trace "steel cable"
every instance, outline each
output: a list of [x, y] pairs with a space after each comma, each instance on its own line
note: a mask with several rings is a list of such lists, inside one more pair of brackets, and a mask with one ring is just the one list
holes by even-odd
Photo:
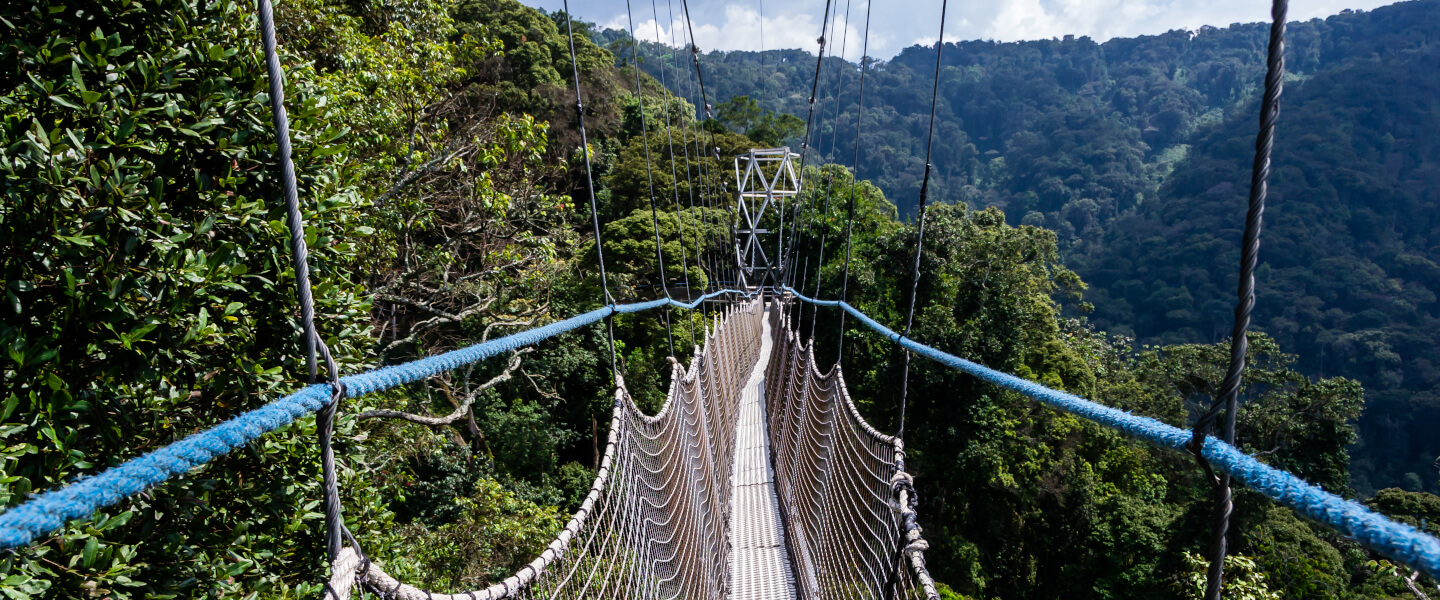
[[[909, 336], [912, 328], [920, 278], [920, 266], [923, 248], [925, 225], [925, 211], [932, 168], [931, 157], [941, 63], [943, 52], [943, 41], [944, 23], [949, 0], [942, 0], [942, 8], [939, 29], [939, 37], [936, 44], [937, 55], [935, 65], [925, 159], [925, 169], [919, 196], [917, 220], [917, 238], [912, 279], [904, 335]], [[908, 394], [908, 378], [910, 369], [911, 353], [905, 349], [904, 354], [905, 358], [900, 391], [900, 411], [896, 437], [903, 437], [905, 427], [906, 409]]]
[[1222, 408], [1225, 414], [1223, 441], [1234, 445], [1238, 411], [1238, 395], [1244, 373], [1248, 348], [1248, 330], [1255, 301], [1255, 269], [1257, 265], [1276, 123], [1279, 115], [1279, 97], [1283, 91], [1284, 63], [1284, 40], [1288, 0], [1273, 0], [1267, 59], [1267, 66], [1252, 168], [1252, 177], [1241, 250], [1241, 261], [1229, 365], [1214, 402], [1197, 421], [1187, 448], [1196, 458], [1215, 484], [1216, 507], [1212, 521], [1212, 532], [1205, 600], [1220, 600], [1224, 578], [1224, 561], [1227, 551], [1226, 537], [1233, 508], [1230, 475], [1225, 472], [1216, 477], [1202, 452], [1206, 436], [1211, 432]]

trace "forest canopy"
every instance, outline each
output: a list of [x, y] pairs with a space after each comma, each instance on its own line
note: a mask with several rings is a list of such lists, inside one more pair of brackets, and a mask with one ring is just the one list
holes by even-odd
[[[924, 47], [871, 66], [878, 107], [863, 116], [859, 173], [852, 168], [854, 66], [826, 58], [819, 115], [808, 135], [797, 110], [806, 61], [774, 61], [797, 51], [700, 55], [718, 110], [707, 117], [687, 55], [576, 21], [572, 64], [564, 13], [546, 14], [510, 0], [286, 0], [276, 14], [320, 332], [346, 374], [407, 361], [588, 312], [603, 302], [597, 247], [616, 302], [647, 300], [731, 282], [733, 158], [752, 148], [809, 140], [800, 286], [828, 299], [839, 295], [885, 324], [904, 322], [917, 230], [912, 208], [921, 171], [915, 112], [898, 102], [924, 83]], [[0, 500], [6, 507], [166, 445], [297, 389], [307, 381], [266, 78], [253, 6], [231, 0], [102, 0], [79, 8], [44, 0], [1, 8], [0, 238], [6, 294], [0, 310]], [[1209, 197], [1238, 201], [1238, 178], [1262, 25], [1098, 43], [1077, 39], [947, 47], [934, 204], [927, 213], [914, 336], [950, 353], [1181, 427], [1215, 393], [1229, 345], [1207, 329], [1233, 267], [1231, 222]], [[1399, 115], [1420, 111], [1432, 74], [1433, 1], [1296, 25], [1295, 109], [1326, 142], [1281, 151], [1276, 212], [1323, 205], [1325, 236], [1301, 237], [1308, 220], [1280, 216], [1262, 288], [1261, 332], [1252, 339], [1239, 438], [1243, 450], [1430, 533], [1440, 532], [1434, 470], [1420, 468], [1426, 398], [1432, 334], [1434, 246], [1421, 216], [1434, 219], [1423, 118], [1403, 128], [1380, 111], [1337, 118], [1335, 105], [1382, 101]], [[932, 568], [947, 598], [1176, 598], [1194, 594], [1212, 508], [1209, 484], [1188, 457], [1145, 445], [931, 362], [914, 362], [906, 441]], [[474, 589], [507, 577], [547, 545], [593, 484], [614, 400], [605, 326], [595, 326], [467, 368], [343, 404], [335, 431], [344, 519], [371, 557], [403, 581], [439, 591]], [[211, 463], [0, 557], [0, 589], [9, 598], [321, 597], [325, 563], [315, 417], [309, 416]], [[1233, 584], [1264, 598], [1408, 598], [1407, 574], [1352, 541], [1243, 490], [1237, 494]], [[895, 346], [827, 309], [802, 308], [795, 322], [814, 331], [822, 365], [844, 344], [843, 372], [860, 411], [882, 432], [897, 428], [902, 357]], [[686, 362], [714, 304], [693, 312], [661, 310], [615, 318], [616, 354], [631, 395], [651, 413], [665, 402], [671, 356]], [[1205, 252], [1137, 248], [1184, 226]], [[589, 147], [581, 149], [571, 69], [579, 70]], [[1310, 177], [1334, 152], [1354, 162], [1351, 171]], [[591, 226], [589, 156], [601, 233]]]

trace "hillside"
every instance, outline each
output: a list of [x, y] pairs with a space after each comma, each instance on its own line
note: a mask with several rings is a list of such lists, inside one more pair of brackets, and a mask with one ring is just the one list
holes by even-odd
[[[632, 304], [727, 276], [730, 191], [721, 186], [738, 152], [793, 136], [794, 118], [731, 102], [722, 123], [698, 119], [693, 106], [635, 67], [612, 33], [577, 21], [573, 58], [565, 14], [546, 14], [509, 0], [291, 0], [275, 10], [318, 329], [346, 376], [397, 365], [595, 312], [608, 301]], [[179, 0], [99, 0], [78, 11], [55, 0], [0, 9], [0, 256], [6, 297], [0, 308], [0, 507], [12, 520], [33, 496], [107, 471], [305, 388], [308, 377], [265, 59], [252, 4]], [[1182, 159], [1179, 142], [1152, 153], [1135, 123], [1114, 117], [1084, 91], [1108, 50], [1080, 40], [991, 47], [1014, 56], [955, 69], [1017, 90], [1054, 85], [1023, 117], [946, 156], [987, 170], [946, 175], [949, 195], [972, 179], [977, 202], [935, 205], [927, 226], [913, 334], [941, 350], [1179, 427], [1225, 369], [1226, 346], [1209, 343], [1140, 347], [1066, 315], [1082, 300], [1081, 259], [1120, 245], [1103, 226], [1185, 197], [1183, 173], [1236, 170], [1226, 127], [1243, 128], [1243, 85], [1203, 114], [1169, 132], [1196, 150]], [[1128, 436], [929, 360], [915, 360], [904, 403], [897, 345], [832, 311], [796, 308], [798, 324], [809, 318], [819, 365], [844, 346], [843, 380], [859, 411], [878, 431], [896, 432], [902, 408], [910, 412], [903, 442], [929, 561], [944, 599], [1198, 598], [1213, 490], [1190, 457]], [[442, 593], [484, 588], [519, 571], [551, 542], [596, 483], [621, 381], [641, 412], [655, 415], [670, 396], [672, 361], [687, 363], [725, 302], [620, 315], [482, 361], [340, 402], [333, 434], [341, 514], [365, 555], [400, 580]], [[289, 417], [163, 466], [174, 477], [60, 524], [0, 555], [0, 591], [8, 598], [328, 598], [319, 419], [289, 405]], [[913, 129], [877, 127], [876, 182], [833, 164], [806, 166], [808, 206], [824, 206], [799, 246], [814, 265], [799, 280], [827, 298], [848, 281], [850, 303], [884, 324], [903, 323], [918, 228], [901, 217], [910, 192], [885, 189], [913, 173]], [[1275, 337], [1254, 336], [1239, 447], [1334, 493], [1352, 497], [1350, 453], [1363, 400], [1360, 383], [1342, 376], [1307, 377]], [[1236, 494], [1229, 594], [1306, 600], [1408, 598], [1405, 574], [1350, 538], [1243, 489]], [[1011, 210], [1006, 190], [1028, 190], [1009, 170], [1026, 161], [1088, 172], [1073, 150], [1095, 132], [1114, 133], [1088, 160], [1111, 156], [1146, 178], [1144, 201], [1067, 233], [1072, 200]], [[1440, 533], [1440, 496], [1387, 488], [1364, 502], [1395, 520]], [[915, 126], [920, 103], [901, 85], [924, 85], [900, 58], [884, 66], [894, 88], [875, 119]], [[1029, 47], [1073, 48], [1075, 69], [1035, 84], [1021, 67], [1052, 65]], [[1198, 35], [1218, 64], [1249, 53], [1222, 45], [1254, 37], [1254, 27]], [[856, 199], [852, 262], [846, 274], [835, 243], [844, 229], [839, 194]], [[881, 501], [851, 503], [883, 524], [889, 476], [874, 479]], [[609, 473], [654, 488], [643, 460]], [[635, 521], [670, 519], [656, 503], [634, 511]], [[575, 103], [582, 99], [590, 153], [582, 151]], [[1058, 191], [1090, 189], [1085, 175], [1065, 176]], [[691, 93], [689, 74], [671, 73], [662, 81]], [[737, 53], [732, 76], [761, 78]], [[1154, 166], [1159, 154], [1178, 165], [1167, 179]], [[1211, 106], [1176, 83], [1173, 97]], [[680, 489], [701, 496], [696, 469]], [[843, 543], [873, 550], [863, 531]], [[1396, 132], [1393, 149], [1418, 145]], [[584, 534], [604, 546], [625, 538]]]
[[[1149, 345], [1219, 341], [1228, 335], [1258, 92], [1263, 71], [1265, 24], [1241, 24], [1096, 43], [1086, 38], [1003, 43], [976, 41], [945, 44], [931, 198], [1002, 209], [1010, 223], [1042, 226], [1057, 232], [1064, 262], [1090, 284], [1091, 324]], [[1386, 486], [1437, 491], [1440, 417], [1440, 307], [1436, 299], [1440, 243], [1434, 233], [1440, 213], [1435, 90], [1440, 84], [1440, 1], [1421, 0], [1290, 24], [1287, 36], [1287, 76], [1258, 284], [1261, 296], [1255, 325], [1300, 357], [1296, 367], [1311, 377], [1341, 375], [1362, 381], [1367, 391], [1352, 481], [1364, 495]], [[867, 78], [859, 170], [909, 215], [917, 199], [935, 48], [911, 47], [889, 61], [873, 62]], [[704, 53], [712, 102], [746, 94], [762, 107], [803, 118], [815, 62], [811, 53], [789, 51]], [[854, 151], [857, 65], [827, 56], [821, 74], [813, 145], [824, 159], [850, 165]], [[664, 60], [644, 64], [657, 73]]]

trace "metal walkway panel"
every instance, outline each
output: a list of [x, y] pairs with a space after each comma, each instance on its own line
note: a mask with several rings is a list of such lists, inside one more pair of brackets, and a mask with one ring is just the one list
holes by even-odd
[[764, 320], [759, 357], [753, 371], [741, 394], [732, 479], [729, 565], [731, 600], [789, 600], [797, 598], [791, 562], [785, 543], [784, 531], [769, 453], [769, 437], [766, 429], [764, 384], [772, 343], [769, 318]]

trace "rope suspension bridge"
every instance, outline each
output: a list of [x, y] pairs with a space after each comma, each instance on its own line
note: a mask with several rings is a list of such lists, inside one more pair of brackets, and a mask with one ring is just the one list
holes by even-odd
[[[903, 437], [879, 432], [865, 420], [850, 397], [838, 362], [826, 369], [815, 361], [814, 312], [827, 308], [854, 319], [907, 352], [919, 355], [1147, 443], [1194, 454], [1216, 483], [1217, 511], [1206, 597], [1219, 597], [1232, 479], [1428, 576], [1440, 578], [1440, 541], [1260, 462], [1234, 447], [1235, 403], [1250, 308], [1254, 304], [1253, 273], [1283, 67], [1284, 0], [1276, 1], [1270, 50], [1235, 329], [1236, 356], [1221, 395], [1192, 431], [1103, 405], [971, 362], [908, 337], [914, 313], [914, 286], [902, 334], [849, 305], [845, 286], [832, 301], [805, 294], [809, 257], [800, 257], [798, 238], [808, 233], [801, 192], [810, 134], [808, 124], [797, 177], [790, 148], [757, 149], [737, 159], [734, 198], [723, 198], [700, 174], [700, 205], [726, 203], [731, 241], [708, 239], [680, 257], [686, 274], [692, 259], [715, 279], [737, 282], [734, 287], [710, 291], [682, 302], [672, 297], [662, 266], [661, 299], [619, 305], [610, 292], [601, 243], [595, 244], [604, 294], [600, 309], [459, 350], [363, 373], [340, 376], [314, 326], [303, 229], [290, 159], [282, 81], [268, 0], [258, 1], [269, 72], [311, 385], [169, 446], [38, 496], [0, 514], [0, 548], [16, 548], [209, 461], [313, 412], [319, 412], [329, 573], [326, 597], [343, 600], [362, 588], [394, 599], [425, 600], [524, 598], [757, 599], [940, 598], [928, 570], [915, 485], [906, 470]], [[397, 579], [368, 557], [341, 517], [330, 433], [341, 401], [415, 382], [625, 315], [660, 309], [668, 311], [706, 309], [689, 366], [673, 361], [667, 400], [655, 416], [645, 415], [630, 398], [609, 337], [615, 390], [609, 437], [594, 483], [579, 509], [540, 555], [511, 576], [483, 589], [448, 594], [424, 590]], [[571, 33], [572, 70], [595, 236], [601, 233], [584, 127], [582, 92]], [[710, 110], [686, 2], [683, 9], [695, 78], [708, 117]], [[927, 162], [917, 226], [915, 280], [918, 284], [930, 168]], [[845, 282], [848, 287], [855, 196], [851, 188], [845, 246]], [[698, 127], [693, 139], [696, 158], [717, 152]], [[808, 305], [813, 312], [809, 337], [791, 313]], [[1208, 434], [1225, 411], [1222, 438]], [[690, 159], [691, 133], [682, 129], [685, 158]], [[860, 84], [862, 110], [866, 63], [862, 61]], [[663, 265], [656, 217], [657, 261]], [[943, 41], [937, 43], [937, 81]]]

